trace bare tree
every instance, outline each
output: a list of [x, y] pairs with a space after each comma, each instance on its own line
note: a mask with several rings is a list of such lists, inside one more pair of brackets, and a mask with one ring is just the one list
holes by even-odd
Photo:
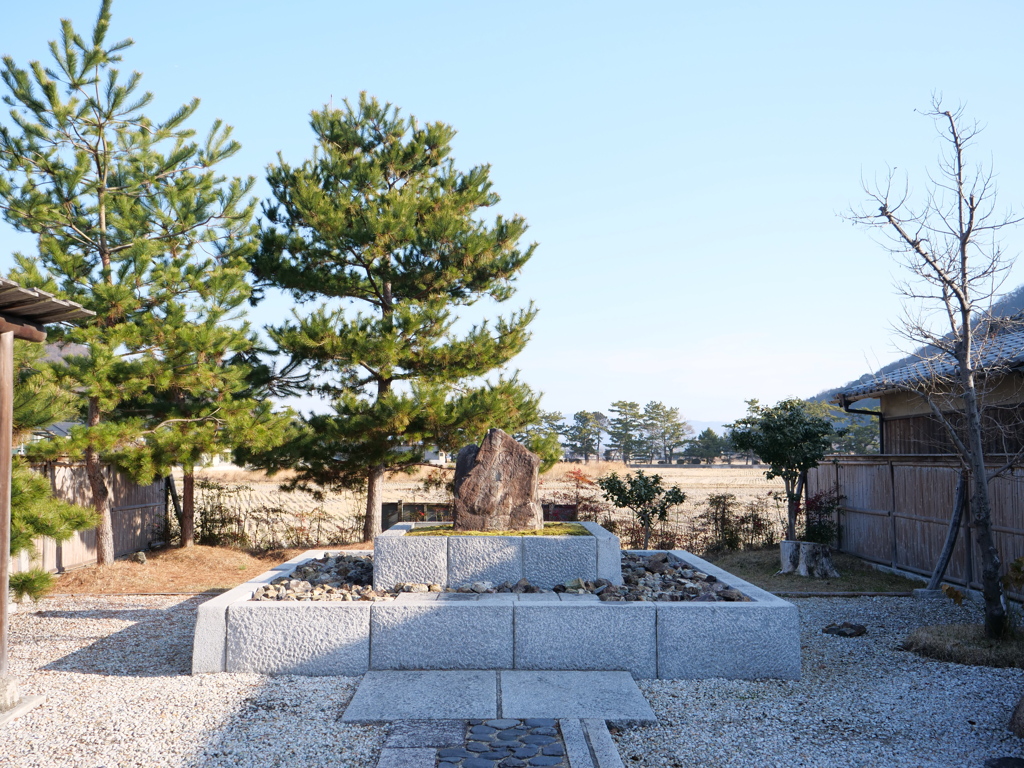
[[1007, 256], [1000, 244], [1002, 231], [1021, 222], [1013, 212], [999, 213], [996, 209], [996, 190], [992, 168], [968, 163], [967, 156], [980, 129], [977, 123], [965, 123], [962, 109], [944, 110], [940, 97], [933, 97], [930, 111], [923, 113], [932, 119], [943, 142], [936, 173], [931, 173], [923, 203], [911, 203], [907, 182], [898, 185], [891, 169], [884, 182], [863, 186], [870, 200], [864, 209], [849, 213], [850, 220], [879, 231], [887, 248], [913, 276], [896, 284], [904, 298], [905, 316], [896, 329], [920, 351], [918, 363], [911, 367], [911, 374], [898, 383], [899, 388], [920, 396], [945, 433], [970, 482], [970, 508], [981, 556], [986, 636], [1001, 638], [1010, 630], [1000, 577], [1000, 558], [992, 536], [989, 482], [1013, 466], [1021, 454], [1002, 455], [1002, 465], [991, 470], [986, 460], [984, 419], [986, 390], [1020, 350], [1005, 350], [1005, 323], [992, 319], [991, 306], [1015, 258]]

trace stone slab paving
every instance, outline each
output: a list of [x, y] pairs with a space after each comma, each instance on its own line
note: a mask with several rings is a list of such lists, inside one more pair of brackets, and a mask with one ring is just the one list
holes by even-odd
[[465, 745], [456, 748], [438, 749], [438, 768], [569, 768], [564, 745], [555, 719], [525, 719], [502, 718], [486, 720], [476, 719], [467, 721]]
[[371, 671], [366, 674], [340, 720], [351, 722], [393, 722], [392, 727], [377, 764], [377, 768], [623, 768], [605, 722], [656, 723], [653, 712], [628, 672], [502, 671], [402, 671]]
[[382, 722], [399, 720], [492, 718], [498, 717], [497, 692], [497, 673], [493, 671], [468, 671], [464, 670], [444, 671], [371, 671], [365, 674], [341, 719], [347, 722]]
[[621, 723], [657, 723], [654, 712], [628, 672], [527, 671], [523, 670], [507, 670], [500, 673], [502, 716], [516, 718], [596, 718]]
[[600, 671], [463, 670], [433, 671], [403, 670], [388, 671], [371, 670], [365, 674], [341, 720], [351, 722], [388, 722], [402, 720], [446, 720], [481, 718], [591, 718], [623, 723], [657, 723], [653, 711], [628, 672]]

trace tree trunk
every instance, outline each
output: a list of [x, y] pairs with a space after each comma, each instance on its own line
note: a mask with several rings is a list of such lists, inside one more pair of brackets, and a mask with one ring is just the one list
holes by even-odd
[[181, 548], [194, 546], [195, 515], [194, 494], [194, 471], [185, 469], [183, 476], [181, 527]]
[[1009, 626], [1000, 576], [1001, 563], [991, 531], [991, 508], [979, 410], [972, 376], [968, 373], [963, 395], [964, 410], [966, 418], [970, 468], [974, 487], [971, 500], [971, 508], [976, 536], [982, 560], [982, 589], [985, 606], [985, 632], [988, 639], [1000, 639], [1006, 636]]
[[374, 537], [381, 533], [383, 482], [385, 471], [385, 465], [377, 465], [369, 470], [367, 493], [366, 514], [364, 522], [364, 541], [372, 541]]
[[[170, 495], [175, 517], [180, 529], [182, 518], [182, 510], [180, 501], [173, 476], [169, 474], [165, 480]], [[168, 526], [170, 526], [170, 522], [168, 519]]]
[[645, 551], [649, 549], [649, 545], [651, 532], [651, 525], [644, 525], [644, 537], [643, 548]]
[[966, 495], [966, 472], [961, 470], [957, 485], [953, 511], [943, 548], [937, 561], [926, 589], [931, 590], [938, 590], [955, 546], [960, 528]]
[[[89, 483], [93, 507], [99, 516], [99, 523], [96, 529], [97, 564], [102, 566], [112, 564], [115, 559], [111, 514], [109, 504], [109, 492], [103, 474], [103, 469], [98, 455], [91, 444], [84, 452], [86, 472]], [[96, 427], [100, 421], [99, 399], [95, 397], [89, 397], [87, 423], [89, 427]]]
[[784, 480], [787, 500], [787, 522], [786, 539], [792, 541], [796, 541], [796, 521], [799, 511], [799, 483], [795, 489], [790, 480]]

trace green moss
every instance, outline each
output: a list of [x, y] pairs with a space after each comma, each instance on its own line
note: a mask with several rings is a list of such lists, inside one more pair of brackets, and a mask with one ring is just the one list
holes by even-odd
[[447, 524], [425, 527], [419, 527], [407, 532], [405, 536], [535, 536], [573, 536], [590, 535], [586, 528], [576, 523], [568, 523], [552, 522], [544, 524], [543, 530], [505, 531], [457, 531], [453, 529], [451, 524]]

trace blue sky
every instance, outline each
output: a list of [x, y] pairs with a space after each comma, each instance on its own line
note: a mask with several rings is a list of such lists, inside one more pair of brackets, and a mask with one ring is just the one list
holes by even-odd
[[[1024, 160], [1018, 144], [1024, 106], [1019, 77], [1024, 5], [1008, 2], [799, 3], [569, 2], [292, 2], [181, 0], [169, 5], [118, 0], [109, 39], [135, 38], [123, 68], [142, 71], [159, 118], [195, 95], [203, 101], [193, 125], [202, 133], [216, 117], [234, 126], [243, 149], [226, 170], [261, 178], [279, 150], [292, 163], [308, 157], [312, 144], [308, 112], [365, 90], [424, 120], [449, 122], [459, 131], [453, 151], [459, 168], [490, 162], [501, 212], [523, 214], [539, 247], [508, 306], [534, 301], [540, 310], [530, 345], [512, 364], [554, 410], [606, 409], [612, 400], [664, 401], [695, 421], [722, 422], [741, 416], [750, 397], [770, 402], [839, 385], [901, 355], [891, 329], [902, 304], [891, 283], [900, 270], [871, 238], [836, 215], [863, 200], [860, 180], [897, 165], [919, 193], [940, 146], [930, 120], [919, 115], [936, 91], [986, 125], [974, 157], [996, 167], [1002, 206], [1024, 206]], [[6, 10], [0, 50], [22, 64], [46, 57], [64, 16], [89, 33], [99, 4], [96, 0], [36, 0]], [[0, 268], [6, 269], [12, 249], [31, 250], [31, 241], [0, 222]], [[278, 300], [257, 312], [260, 322], [285, 316], [287, 304]], [[1023, 233], [1011, 232], [1003, 243], [1013, 255], [1021, 250]], [[1024, 282], [1024, 261], [1010, 276], [1007, 288]]]

